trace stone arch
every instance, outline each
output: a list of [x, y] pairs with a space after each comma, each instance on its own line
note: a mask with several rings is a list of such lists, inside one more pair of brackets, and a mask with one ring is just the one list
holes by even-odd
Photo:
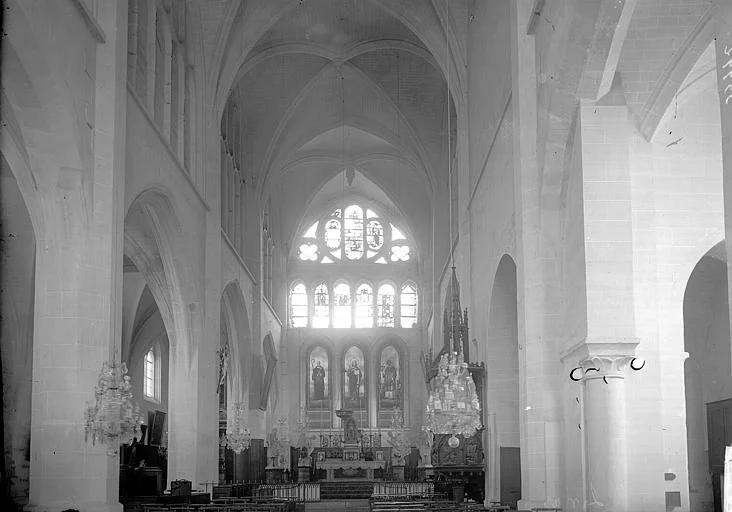
[[639, 123], [639, 129], [648, 141], [653, 139], [665, 113], [671, 105], [687, 77], [702, 56], [704, 52], [714, 40], [714, 26], [713, 9], [709, 9], [686, 39], [683, 45], [674, 55], [655, 86], [652, 94], [645, 106], [643, 116]]
[[30, 160], [20, 124], [3, 90], [0, 108], [3, 122], [0, 126], [0, 153], [3, 167], [9, 169], [15, 179], [19, 193], [23, 198], [26, 207], [36, 236], [44, 232], [44, 222], [41, 210], [41, 199], [37, 187], [37, 182], [32, 170]]
[[[0, 493], [15, 504], [27, 503], [29, 492], [29, 473], [30, 455], [27, 450], [31, 435], [32, 382], [34, 345], [34, 328], [36, 321], [36, 265], [37, 237], [31, 216], [18, 182], [4, 154], [0, 154], [0, 290], [0, 385], [0, 469], [4, 477], [0, 480]], [[56, 304], [52, 297], [47, 297], [43, 304]]]
[[172, 203], [168, 195], [157, 189], [148, 189], [136, 197], [127, 209], [124, 225], [124, 253], [143, 275], [158, 306], [166, 328], [171, 346], [176, 346], [189, 337], [189, 333], [184, 329], [186, 314], [182, 307], [182, 294], [172, 243], [175, 236], [180, 233], [180, 225]]
[[722, 442], [730, 438], [732, 432], [726, 433], [723, 420], [721, 430], [717, 429], [717, 416], [732, 410], [732, 402], [723, 402], [732, 399], [732, 372], [731, 365], [729, 300], [725, 241], [721, 241], [713, 247], [700, 259], [689, 277], [684, 295], [683, 311], [684, 327], [684, 347], [689, 356], [684, 365], [687, 446], [689, 489], [690, 506], [692, 510], [713, 510], [715, 500], [719, 503], [720, 471], [724, 456], [724, 442], [720, 445], [710, 441], [721, 436]]
[[246, 401], [249, 408], [257, 407], [260, 397], [252, 395], [252, 389], [257, 387], [254, 383], [254, 377], [250, 371], [254, 362], [249, 315], [241, 288], [237, 281], [232, 281], [225, 286], [221, 299], [221, 318], [225, 324], [229, 339], [230, 361], [230, 402]]
[[[501, 468], [502, 451], [520, 449], [520, 387], [519, 351], [518, 332], [518, 293], [516, 264], [509, 254], [504, 254], [499, 261], [494, 278], [488, 315], [488, 323], [485, 353], [486, 373], [484, 396], [484, 415], [489, 437], [486, 453], [486, 495], [488, 500], [515, 504], [520, 497], [520, 474], [507, 474], [507, 468]], [[518, 488], [507, 485], [509, 477]], [[506, 478], [506, 482], [501, 482], [502, 477]], [[516, 491], [511, 491], [508, 487], [513, 487]]]

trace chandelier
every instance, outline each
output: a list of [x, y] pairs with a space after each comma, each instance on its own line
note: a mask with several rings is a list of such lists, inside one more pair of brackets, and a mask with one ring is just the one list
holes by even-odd
[[118, 454], [120, 444], [132, 442], [133, 436], [139, 435], [140, 427], [142, 422], [138, 407], [133, 400], [130, 378], [127, 374], [128, 370], [125, 363], [118, 364], [115, 360], [111, 363], [104, 361], [95, 389], [95, 401], [93, 405], [88, 405], [85, 415], [85, 442], [91, 438], [93, 446], [98, 442], [107, 445], [107, 454], [111, 456]]
[[233, 418], [229, 418], [227, 422], [226, 437], [226, 447], [232, 450], [237, 454], [249, 448], [251, 443], [251, 434], [245, 423], [244, 415], [245, 405], [238, 401], [234, 406], [235, 407]]
[[456, 435], [470, 436], [482, 428], [480, 412], [481, 408], [473, 380], [461, 353], [453, 352], [441, 355], [437, 373], [432, 380], [429, 398], [426, 405], [425, 420], [423, 429], [433, 434], [452, 434], [447, 443], [453, 448], [458, 446], [460, 442]]

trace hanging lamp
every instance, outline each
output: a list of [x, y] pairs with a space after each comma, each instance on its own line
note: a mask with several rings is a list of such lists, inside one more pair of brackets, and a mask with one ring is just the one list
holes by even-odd
[[467, 336], [467, 318], [463, 319], [460, 309], [459, 294], [454, 264], [453, 225], [451, 130], [449, 52], [449, 5], [446, 5], [446, 19], [445, 28], [447, 56], [446, 61], [446, 77], [447, 141], [450, 255], [452, 265], [452, 272], [450, 284], [450, 311], [446, 310], [444, 319], [446, 334], [445, 346], [439, 360], [436, 373], [429, 382], [429, 395], [425, 410], [423, 430], [434, 435], [449, 435], [448, 444], [451, 448], [456, 448], [460, 443], [458, 436], [469, 437], [482, 429], [481, 406], [473, 379], [464, 358], [467, 352], [464, 340]]
[[114, 361], [104, 361], [95, 389], [95, 398], [94, 403], [88, 405], [85, 414], [85, 442], [90, 440], [94, 446], [97, 442], [107, 445], [107, 455], [114, 456], [119, 452], [119, 446], [132, 441], [134, 436], [138, 436], [142, 422], [138, 406], [133, 400], [132, 387], [126, 364]]

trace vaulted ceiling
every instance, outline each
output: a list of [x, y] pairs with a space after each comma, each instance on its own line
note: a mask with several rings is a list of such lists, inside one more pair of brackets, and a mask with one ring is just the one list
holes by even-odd
[[[259, 38], [251, 42], [235, 73], [222, 69], [220, 82], [233, 75], [227, 109], [235, 102], [241, 129], [244, 174], [255, 176], [262, 197], [270, 197], [288, 210], [282, 214], [286, 238], [291, 238], [313, 199], [324, 200], [324, 186], [333, 195], [333, 183], [346, 183], [335, 178], [347, 168], [357, 169], [360, 177], [350, 185], [341, 185], [340, 194], [373, 196], [376, 188], [380, 189], [384, 200], [406, 219], [416, 236], [431, 236], [431, 204], [447, 191], [448, 147], [454, 155], [456, 127], [454, 102], [448, 98], [448, 81], [444, 51], [436, 57], [428, 47], [445, 38], [440, 5], [429, 1], [408, 3], [411, 10], [422, 8], [421, 18], [405, 16], [398, 2], [371, 0], [303, 0], [278, 11], [261, 24]], [[241, 40], [234, 21], [229, 46]], [[408, 27], [431, 27], [431, 31], [418, 33]], [[447, 103], [451, 103], [451, 116], [448, 123]], [[247, 19], [257, 16], [249, 11]]]

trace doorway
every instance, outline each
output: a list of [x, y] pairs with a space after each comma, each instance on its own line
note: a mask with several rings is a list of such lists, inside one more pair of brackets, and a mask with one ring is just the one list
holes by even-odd
[[502, 504], [509, 505], [512, 509], [516, 509], [518, 500], [521, 498], [521, 478], [520, 455], [520, 448], [516, 447], [500, 447], [500, 500]]

